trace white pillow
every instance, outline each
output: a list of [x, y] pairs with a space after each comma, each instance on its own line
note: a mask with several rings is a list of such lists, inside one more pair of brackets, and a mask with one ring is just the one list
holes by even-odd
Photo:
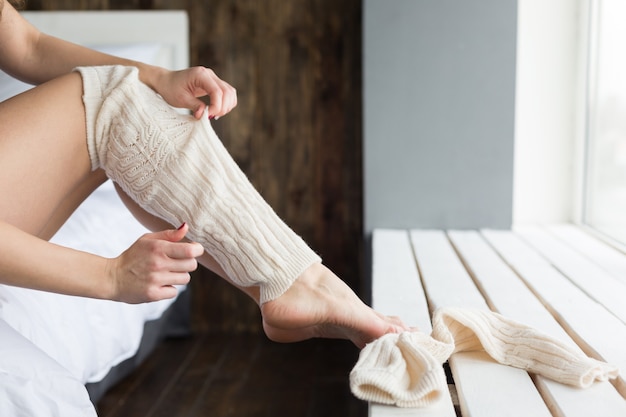
[[89, 48], [108, 54], [145, 63], [153, 65], [157, 65], [159, 61], [159, 54], [164, 45], [157, 43], [151, 43], [145, 42], [143, 43], [136, 43], [120, 45], [109, 44], [87, 45]]

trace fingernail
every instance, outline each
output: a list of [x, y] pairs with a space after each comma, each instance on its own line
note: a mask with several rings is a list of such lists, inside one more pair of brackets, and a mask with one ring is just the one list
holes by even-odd
[[209, 115], [208, 119], [209, 117], [209, 120], [212, 120], [216, 117], [212, 115]]
[[183, 222], [178, 228], [177, 230], [181, 230], [186, 224], [186, 222]]

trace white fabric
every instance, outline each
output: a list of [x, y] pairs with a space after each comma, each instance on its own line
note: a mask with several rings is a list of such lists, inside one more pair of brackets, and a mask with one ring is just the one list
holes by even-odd
[[[27, 338], [61, 364], [83, 383], [96, 382], [103, 378], [112, 367], [135, 354], [140, 342], [145, 321], [158, 318], [173, 300], [136, 305], [55, 294], [8, 286], [0, 285], [0, 318]], [[108, 257], [117, 256], [142, 234], [148, 232], [128, 213], [109, 180], [84, 202], [52, 240], [56, 243]]]
[[32, 85], [22, 82], [13, 78], [4, 72], [0, 71], [0, 102], [5, 100], [29, 89], [33, 87]]
[[350, 375], [351, 390], [356, 396], [364, 400], [404, 407], [425, 407], [438, 401], [447, 389], [446, 380], [442, 365], [454, 352], [484, 350], [499, 363], [524, 369], [562, 383], [582, 388], [588, 387], [595, 382], [616, 378], [619, 372], [616, 367], [588, 357], [579, 349], [569, 346], [530, 327], [489, 311], [447, 307], [439, 309], [433, 314], [433, 330], [431, 336], [418, 332], [405, 332], [398, 334], [388, 334], [369, 344], [362, 350], [358, 360]]
[[[136, 305], [68, 296], [0, 285], [0, 385], [0, 416], [95, 416], [95, 410], [89, 400], [84, 384], [99, 381], [115, 366], [136, 353], [141, 340], [145, 321], [159, 318], [173, 300]], [[54, 242], [106, 256], [115, 256], [130, 245], [139, 236], [147, 231], [126, 210], [109, 180], [83, 203], [53, 239]]]
[[1, 320], [0, 321], [0, 416], [23, 417], [43, 416], [76, 417], [87, 417], [96, 416], [96, 412], [90, 400], [86, 389], [80, 380], [76, 378], [57, 362]]

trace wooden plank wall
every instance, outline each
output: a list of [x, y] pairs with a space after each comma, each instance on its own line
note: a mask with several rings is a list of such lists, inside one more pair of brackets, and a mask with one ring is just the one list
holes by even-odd
[[[27, 0], [27, 10], [172, 9], [186, 9], [190, 18], [191, 64], [211, 67], [219, 75], [237, 88], [239, 104], [234, 113], [216, 122], [216, 130], [240, 166], [271, 205], [324, 259], [327, 264], [358, 292], [362, 287], [362, 184], [361, 155], [362, 151], [361, 78], [361, 0], [356, 0]], [[242, 295], [204, 271], [198, 271], [193, 282], [193, 316], [197, 330], [221, 330], [260, 331], [258, 309]]]

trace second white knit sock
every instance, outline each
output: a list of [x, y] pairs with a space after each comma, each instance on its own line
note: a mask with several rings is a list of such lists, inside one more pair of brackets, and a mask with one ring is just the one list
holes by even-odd
[[602, 381], [618, 377], [618, 368], [586, 356], [581, 350], [571, 347], [532, 328], [489, 311], [454, 308], [441, 308], [433, 314], [433, 330], [430, 336], [417, 332], [406, 332], [399, 334], [388, 334], [367, 345], [362, 351], [350, 375], [350, 385], [355, 396], [364, 400], [404, 407], [423, 407], [434, 403], [442, 396], [447, 387], [442, 365], [453, 352], [484, 350], [499, 363], [524, 369], [562, 383], [583, 388], [588, 387], [596, 381]]
[[82, 67], [77, 69], [83, 77], [83, 100], [86, 110], [88, 147], [93, 169], [100, 168], [145, 210], [176, 226], [186, 221], [189, 225], [189, 237], [201, 244], [216, 260], [235, 284], [245, 287], [259, 285], [261, 304], [282, 295], [302, 272], [321, 259], [276, 214], [254, 188], [229, 154], [206, 119], [196, 120], [173, 109], [155, 92], [139, 81], [137, 69], [132, 67], [110, 66], [106, 67]]

